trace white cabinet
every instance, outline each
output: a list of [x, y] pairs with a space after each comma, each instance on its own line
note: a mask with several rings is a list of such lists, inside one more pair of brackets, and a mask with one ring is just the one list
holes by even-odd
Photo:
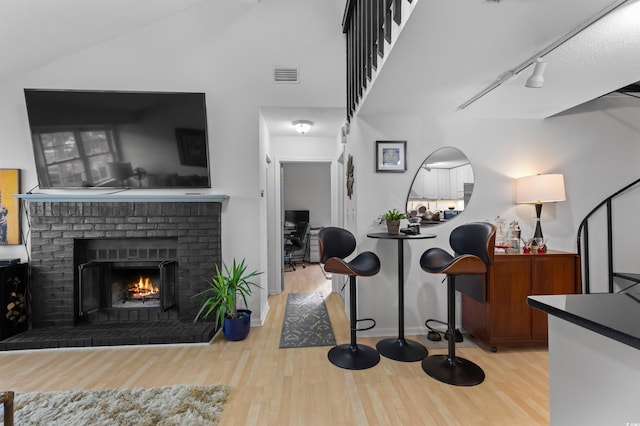
[[455, 192], [452, 193], [452, 196], [456, 199], [464, 199], [464, 183], [473, 183], [473, 174], [472, 169], [470, 163], [465, 165], [452, 169], [452, 179], [456, 178], [455, 179]]
[[420, 168], [416, 175], [415, 179], [411, 188], [410, 198], [418, 200], [455, 200], [464, 198], [464, 183], [473, 182], [473, 175], [471, 167], [468, 163], [467, 165], [462, 166], [451, 169], [437, 169], [435, 168], [428, 170]]
[[424, 168], [420, 168], [416, 175], [415, 179], [411, 188], [410, 198], [415, 199], [421, 199], [425, 198], [425, 190], [426, 174], [428, 173]]
[[449, 169], [436, 169], [437, 174], [438, 190], [438, 199], [450, 199], [452, 198], [450, 190], [451, 173]]
[[425, 199], [438, 199], [439, 195], [438, 174], [438, 169], [432, 169], [429, 171], [425, 170], [424, 177], [424, 190], [423, 194]]

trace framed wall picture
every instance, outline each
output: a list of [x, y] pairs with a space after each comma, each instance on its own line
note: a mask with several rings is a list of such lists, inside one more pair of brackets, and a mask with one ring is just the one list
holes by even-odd
[[176, 131], [176, 135], [180, 159], [181, 164], [188, 166], [207, 167], [207, 142], [204, 130], [193, 129], [177, 128]]
[[406, 171], [406, 141], [376, 141], [376, 172], [398, 172], [402, 173]]
[[20, 200], [12, 196], [20, 192], [20, 169], [0, 169], [0, 245], [13, 245], [21, 243], [21, 234], [20, 221], [21, 217], [20, 210]]

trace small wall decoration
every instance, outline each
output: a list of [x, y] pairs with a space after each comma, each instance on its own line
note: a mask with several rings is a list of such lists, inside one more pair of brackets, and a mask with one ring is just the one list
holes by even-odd
[[21, 243], [20, 220], [20, 200], [11, 196], [20, 192], [19, 169], [0, 169], [0, 245], [13, 245]]
[[350, 200], [353, 193], [354, 175], [353, 155], [349, 155], [348, 157], [346, 175], [346, 180], [347, 194]]
[[402, 173], [406, 171], [406, 141], [376, 141], [376, 172], [397, 172]]
[[188, 166], [207, 167], [207, 143], [204, 130], [193, 129], [177, 128], [176, 131], [176, 135], [180, 159], [181, 164]]

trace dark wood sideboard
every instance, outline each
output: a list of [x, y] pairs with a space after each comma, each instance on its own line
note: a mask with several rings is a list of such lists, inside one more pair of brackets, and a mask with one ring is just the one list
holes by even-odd
[[547, 315], [528, 306], [527, 295], [577, 294], [581, 292], [581, 272], [580, 259], [577, 254], [550, 250], [543, 254], [496, 254], [494, 262], [489, 269], [486, 283], [468, 283], [482, 291], [462, 292], [461, 308], [462, 320], [462, 328], [480, 342], [486, 345], [495, 352], [498, 346], [525, 346], [546, 345], [548, 341], [547, 324]]

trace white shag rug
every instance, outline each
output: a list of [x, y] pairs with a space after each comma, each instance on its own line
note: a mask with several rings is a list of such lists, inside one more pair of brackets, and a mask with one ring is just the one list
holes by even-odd
[[[218, 425], [226, 401], [231, 389], [224, 386], [203, 386], [177, 385], [146, 389], [116, 390], [101, 390], [93, 391], [87, 390], [44, 392], [15, 392], [14, 409], [14, 424], [19, 425], [157, 425]], [[2, 410], [0, 403], [0, 415]]]

